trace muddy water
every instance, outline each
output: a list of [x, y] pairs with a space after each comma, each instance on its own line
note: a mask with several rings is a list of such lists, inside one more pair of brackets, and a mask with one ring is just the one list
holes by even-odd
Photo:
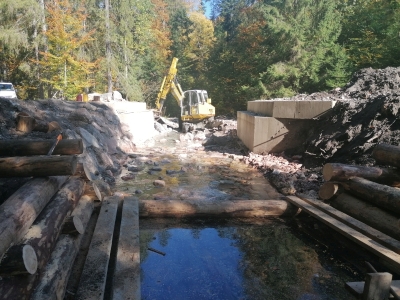
[[[333, 254], [329, 254], [325, 246], [303, 235], [293, 219], [289, 220], [274, 219], [270, 220], [152, 220], [140, 219], [142, 299], [299, 299], [351, 299], [344, 287], [345, 281], [361, 281], [360, 275]], [[211, 198], [223, 200], [232, 199], [277, 199], [281, 197], [260, 173], [222, 153], [209, 153], [183, 145], [175, 146], [176, 136], [166, 137], [165, 147], [156, 147], [139, 150], [127, 165], [138, 169], [133, 180], [118, 182], [118, 190], [134, 195], [141, 199], [196, 199], [200, 201]], [[153, 185], [154, 180], [164, 180], [165, 187], [157, 187]], [[150, 250], [155, 248], [159, 253]]]

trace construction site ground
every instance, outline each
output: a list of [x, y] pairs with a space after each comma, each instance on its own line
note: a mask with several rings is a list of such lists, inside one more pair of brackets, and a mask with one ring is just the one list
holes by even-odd
[[[269, 187], [269, 199], [290, 194], [318, 200], [318, 191], [323, 182], [322, 167], [326, 162], [336, 162], [360, 165], [376, 165], [371, 155], [374, 146], [380, 143], [399, 145], [400, 137], [400, 68], [387, 68], [382, 70], [364, 69], [357, 72], [346, 86], [327, 92], [294, 96], [293, 100], [333, 98], [339, 100], [333, 109], [316, 119], [301, 147], [289, 152], [257, 154], [249, 152], [236, 135], [237, 124], [234, 116], [217, 116], [222, 122], [220, 128], [209, 129], [183, 134], [177, 132], [177, 120], [172, 118], [164, 122], [155, 122], [157, 134], [142, 143], [134, 145], [129, 129], [118, 121], [117, 115], [102, 102], [75, 103], [52, 99], [23, 101], [0, 99], [0, 139], [55, 139], [61, 130], [65, 138], [83, 138], [85, 148], [82, 158], [91, 157], [98, 170], [97, 176], [109, 184], [113, 192], [141, 197], [151, 197], [155, 200], [211, 197], [206, 193], [196, 193], [195, 189], [172, 187], [172, 176], [158, 176], [158, 169], [151, 170], [150, 165], [157, 167], [164, 162], [172, 173], [187, 174], [202, 174], [204, 165], [196, 162], [186, 163], [189, 158], [196, 157], [196, 161], [230, 161], [249, 172], [236, 174], [223, 168], [207, 168], [207, 172], [226, 173], [227, 177], [235, 175], [235, 179], [220, 178], [213, 180], [221, 193], [229, 190], [229, 199], [262, 197], [265, 185]], [[303, 212], [283, 225], [280, 220], [273, 226], [289, 228], [299, 240], [303, 240], [309, 250], [315, 242], [315, 253], [324, 263], [333, 262], [328, 269], [336, 264], [343, 266], [345, 275], [340, 275], [345, 280], [363, 280], [365, 271], [363, 263], [366, 259], [384, 271], [386, 266], [380, 264], [378, 258]], [[16, 130], [16, 120], [22, 111], [45, 123], [56, 121], [61, 129], [50, 132], [33, 131], [29, 133], [23, 133]], [[1, 178], [0, 183], [0, 204], [1, 204], [30, 178]], [[239, 181], [265, 180], [264, 188], [251, 194], [246, 183]], [[77, 285], [76, 276], [71, 279], [65, 298], [72, 299]], [[90, 232], [77, 259], [82, 264], [85, 249], [90, 243]], [[157, 191], [153, 180], [158, 180], [168, 189]], [[147, 166], [141, 177], [131, 168]], [[316, 273], [319, 281], [331, 283], [328, 278], [322, 278]], [[262, 270], [257, 268], [249, 271], [262, 274]], [[190, 224], [189, 228], [198, 228], [198, 224]], [[77, 266], [73, 274], [79, 274], [79, 266]], [[333, 299], [323, 296], [314, 299]], [[95, 218], [89, 227], [94, 228]], [[174, 165], [170, 165], [175, 159], [179, 161]], [[254, 235], [256, 241], [260, 236]]]

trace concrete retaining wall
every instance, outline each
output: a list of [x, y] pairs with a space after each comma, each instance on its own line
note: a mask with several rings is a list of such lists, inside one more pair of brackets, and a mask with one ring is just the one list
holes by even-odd
[[238, 111], [237, 116], [238, 123], [237, 130], [238, 136], [250, 151], [257, 153], [276, 153], [284, 151], [292, 151], [298, 153], [302, 151], [304, 141], [306, 140], [308, 131], [312, 128], [314, 121], [310, 120], [280, 119], [269, 117], [259, 116], [251, 112], [245, 111]]

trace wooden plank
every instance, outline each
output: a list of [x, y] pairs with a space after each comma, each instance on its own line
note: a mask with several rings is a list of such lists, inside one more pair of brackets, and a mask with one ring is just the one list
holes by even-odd
[[321, 211], [315, 207], [309, 204], [303, 200], [295, 196], [287, 196], [288, 201], [297, 206], [311, 215], [345, 236], [373, 253], [384, 260], [390, 262], [390, 267], [395, 273], [400, 273], [400, 255], [390, 250], [377, 242], [372, 240], [368, 237], [363, 234], [344, 224], [338, 220]]
[[79, 286], [75, 298], [76, 300], [103, 299], [106, 281], [111, 248], [118, 206], [118, 202], [123, 199], [119, 197], [109, 197], [104, 199], [96, 225], [84, 266], [80, 280]]
[[113, 278], [113, 300], [121, 300], [125, 299], [140, 300], [141, 296], [140, 283], [140, 253], [139, 230], [139, 213], [138, 200], [133, 197], [128, 197], [124, 199], [121, 222], [117, 256], [115, 271]]
[[358, 231], [397, 253], [400, 254], [400, 241], [397, 240], [356, 219], [336, 209], [329, 205], [317, 200], [301, 197], [301, 199], [314, 206], [322, 210], [322, 211], [335, 218], [352, 228]]

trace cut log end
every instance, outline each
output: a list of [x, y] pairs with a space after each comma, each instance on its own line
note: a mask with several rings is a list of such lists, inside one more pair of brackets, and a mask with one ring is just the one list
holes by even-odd
[[37, 256], [35, 250], [29, 245], [24, 245], [22, 252], [22, 256], [24, 264], [26, 269], [29, 274], [35, 274], [37, 270], [38, 265]]
[[0, 263], [0, 276], [10, 276], [24, 274], [35, 274], [37, 270], [38, 266], [38, 262], [36, 253], [33, 247], [29, 245], [25, 244], [11, 246], [4, 255]]
[[319, 191], [319, 197], [323, 200], [328, 200], [330, 199], [338, 193], [339, 189], [339, 184], [331, 182], [325, 182], [321, 187]]
[[83, 234], [85, 230], [85, 229], [81, 220], [78, 216], [71, 216], [67, 217], [63, 226], [62, 233], [63, 234]]
[[108, 196], [111, 196], [112, 194], [110, 187], [107, 183], [101, 180], [97, 180], [93, 181], [93, 188], [94, 190], [96, 195], [100, 201], [103, 201], [104, 198]]

